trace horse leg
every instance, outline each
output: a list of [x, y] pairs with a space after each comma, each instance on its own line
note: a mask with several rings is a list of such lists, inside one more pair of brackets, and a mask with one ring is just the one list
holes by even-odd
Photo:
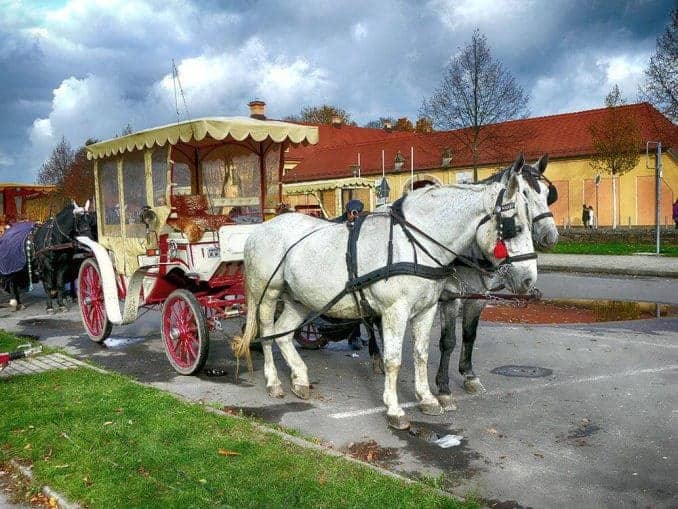
[[372, 360], [372, 366], [374, 374], [384, 374], [384, 364], [376, 337], [375, 330], [375, 326], [379, 331], [380, 335], [383, 336], [381, 317], [375, 317], [369, 328], [369, 344], [368, 342], [369, 353]]
[[9, 287], [8, 289], [11, 297], [9, 305], [13, 308], [13, 311], [17, 311], [23, 308], [23, 307], [20, 301], [20, 292], [19, 285], [16, 279], [17, 279], [18, 275], [16, 274], [11, 274], [9, 281]]
[[46, 295], [47, 301], [47, 305], [46, 310], [48, 314], [54, 314], [52, 299], [52, 285], [49, 277], [45, 277], [43, 280], [43, 287]]
[[467, 300], [464, 304], [463, 309], [462, 332], [462, 346], [459, 363], [459, 371], [463, 378], [463, 387], [467, 393], [474, 394], [485, 392], [485, 389], [473, 371], [472, 362], [472, 355], [477, 332], [478, 324], [481, 313], [486, 303], [482, 300]]
[[397, 379], [402, 360], [402, 344], [407, 324], [408, 306], [393, 306], [382, 314], [383, 345], [385, 374], [383, 400], [387, 408], [387, 421], [390, 426], [396, 429], [408, 429], [410, 425], [409, 420], [398, 403], [397, 390]]
[[430, 334], [437, 309], [437, 305], [435, 305], [412, 318], [412, 331], [414, 338], [414, 354], [415, 388], [416, 397], [419, 401], [420, 410], [425, 414], [430, 415], [439, 415], [444, 412], [439, 402], [431, 392], [428, 377], [428, 359], [430, 339]]
[[57, 304], [59, 312], [67, 311], [67, 308], [64, 302], [65, 284], [65, 278], [66, 266], [62, 265], [57, 268], [56, 273], [56, 280], [57, 300]]
[[[307, 367], [301, 357], [298, 353], [292, 341], [293, 332], [282, 337], [276, 338], [276, 342], [283, 356], [291, 370], [291, 388], [293, 393], [302, 399], [310, 399], [310, 386]], [[278, 333], [293, 329], [299, 326], [304, 320], [308, 313], [307, 308], [289, 299], [285, 299], [285, 303], [283, 311], [275, 323], [275, 331]]]
[[445, 410], [456, 410], [456, 406], [452, 398], [450, 387], [449, 364], [451, 355], [456, 345], [456, 318], [458, 314], [461, 303], [460, 298], [448, 301], [439, 301], [441, 325], [441, 335], [439, 345], [441, 356], [438, 370], [436, 376], [436, 382], [438, 389], [438, 399]]
[[[284, 392], [278, 375], [273, 356], [272, 349], [272, 339], [261, 340], [264, 357], [264, 374], [266, 382], [267, 391], [269, 396], [279, 398], [284, 397]], [[265, 298], [258, 309], [261, 335], [266, 336], [274, 333], [274, 319], [277, 303], [277, 294], [272, 298]]]

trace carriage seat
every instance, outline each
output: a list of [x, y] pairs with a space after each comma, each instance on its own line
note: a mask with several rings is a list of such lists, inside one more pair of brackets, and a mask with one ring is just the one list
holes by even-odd
[[227, 216], [216, 214], [211, 214], [207, 211], [208, 207], [206, 195], [178, 195], [172, 197], [172, 211], [167, 221], [168, 225], [184, 233], [190, 242], [197, 242], [207, 230], [216, 231], [220, 226], [233, 224], [233, 220]]

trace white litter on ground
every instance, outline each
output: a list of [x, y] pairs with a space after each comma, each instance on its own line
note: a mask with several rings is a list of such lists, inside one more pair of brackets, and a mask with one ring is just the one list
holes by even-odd
[[432, 442], [442, 448], [448, 448], [460, 445], [463, 436], [453, 435], [445, 435]]

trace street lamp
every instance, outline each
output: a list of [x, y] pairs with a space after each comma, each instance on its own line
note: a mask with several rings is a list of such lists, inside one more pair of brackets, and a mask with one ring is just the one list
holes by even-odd
[[595, 214], [595, 227], [597, 230], [599, 218], [599, 188], [601, 181], [601, 175], [596, 173], [595, 182], [596, 205]]

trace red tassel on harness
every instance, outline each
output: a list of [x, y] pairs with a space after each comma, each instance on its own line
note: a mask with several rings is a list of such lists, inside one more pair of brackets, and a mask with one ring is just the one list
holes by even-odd
[[498, 239], [495, 245], [493, 253], [494, 257], [498, 259], [504, 259], [508, 257], [508, 253], [507, 248], [503, 240], [499, 239]]

